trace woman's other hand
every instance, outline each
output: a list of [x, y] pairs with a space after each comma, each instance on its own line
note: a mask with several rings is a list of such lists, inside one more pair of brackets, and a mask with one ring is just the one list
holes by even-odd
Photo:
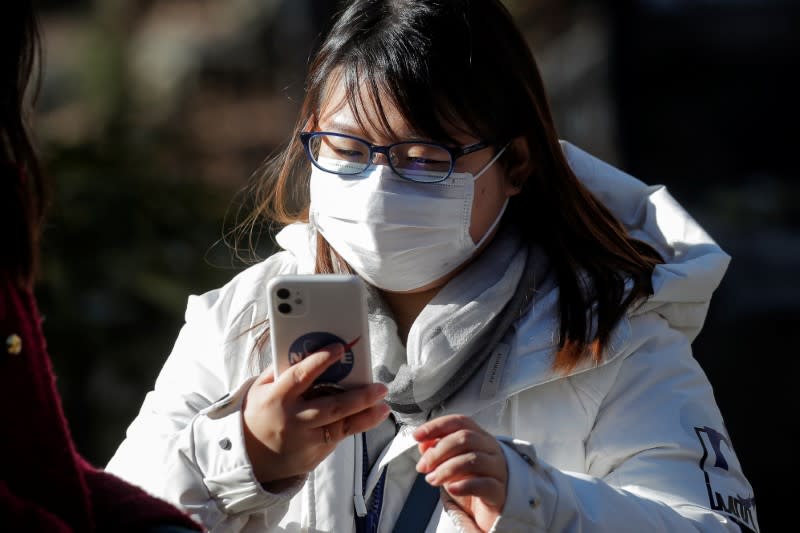
[[506, 460], [499, 442], [468, 417], [460, 415], [447, 415], [427, 422], [414, 431], [413, 436], [419, 443], [419, 449], [422, 456], [417, 465], [417, 471], [426, 474], [426, 481], [432, 485], [444, 487], [448, 494], [474, 522], [481, 531], [488, 532], [500, 514], [506, 500], [508, 476]]
[[268, 368], [253, 382], [246, 396], [243, 411], [243, 423], [246, 449], [257, 479], [271, 489], [280, 490], [288, 479], [307, 474], [329, 455], [343, 438], [356, 433], [363, 432], [379, 424], [388, 416], [390, 409], [382, 401], [388, 390], [383, 384], [376, 383], [328, 396], [306, 399], [302, 396], [320, 375], [341, 357], [343, 349], [341, 343], [327, 347], [307, 357], [283, 372], [276, 381], [273, 369]]

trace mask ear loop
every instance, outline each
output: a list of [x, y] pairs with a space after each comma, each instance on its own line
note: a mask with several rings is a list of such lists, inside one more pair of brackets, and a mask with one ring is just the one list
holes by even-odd
[[509, 200], [507, 196], [502, 207], [494, 222], [487, 230], [481, 238], [478, 243], [475, 244], [475, 249], [479, 248], [493, 232], [500, 222], [508, 205]]
[[499, 159], [509, 146], [510, 146], [511, 142], [510, 141], [503, 146], [503, 147], [478, 173], [473, 176], [473, 181], [477, 180], [481, 176]]
[[[481, 238], [475, 245], [475, 249], [478, 249], [494, 231], [499, 224], [509, 203], [509, 198], [507, 196], [499, 213], [494, 221]], [[475, 181], [495, 163], [508, 147], [510, 144], [510, 140], [473, 178], [473, 181]]]

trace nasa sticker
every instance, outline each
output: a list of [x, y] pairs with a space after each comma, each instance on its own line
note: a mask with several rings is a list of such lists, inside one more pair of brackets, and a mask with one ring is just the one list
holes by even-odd
[[321, 376], [316, 379], [314, 388], [323, 388], [328, 389], [332, 387], [338, 391], [343, 389], [337, 384], [348, 376], [352, 370], [354, 363], [354, 356], [352, 348], [360, 341], [360, 336], [348, 342], [329, 332], [309, 332], [298, 338], [290, 345], [288, 357], [290, 365], [294, 365], [310, 355], [331, 344], [339, 343], [344, 345], [344, 352], [340, 360], [329, 367]]

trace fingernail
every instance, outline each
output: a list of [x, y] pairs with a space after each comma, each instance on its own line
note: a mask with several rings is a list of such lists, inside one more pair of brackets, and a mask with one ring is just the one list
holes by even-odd
[[375, 396], [380, 397], [385, 397], [388, 393], [388, 388], [384, 384], [380, 383], [376, 383], [372, 385], [372, 392]]
[[416, 470], [421, 473], [424, 473], [427, 469], [427, 464], [424, 460], [420, 460], [417, 464], [416, 466]]
[[386, 419], [391, 412], [391, 408], [388, 405], [384, 404], [382, 404], [381, 416]]
[[425, 476], [425, 478], [426, 482], [430, 484], [434, 484], [436, 479], [436, 475], [435, 477], [434, 473], [430, 473]]

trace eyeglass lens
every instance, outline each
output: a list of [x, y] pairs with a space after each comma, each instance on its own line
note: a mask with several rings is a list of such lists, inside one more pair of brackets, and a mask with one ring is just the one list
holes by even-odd
[[[395, 172], [407, 179], [420, 182], [436, 182], [447, 176], [451, 167], [451, 154], [442, 147], [434, 144], [409, 142], [393, 145], [389, 151], [389, 164]], [[358, 174], [370, 166], [370, 147], [364, 142], [353, 138], [335, 135], [318, 134], [312, 137], [309, 142], [309, 150], [316, 164], [324, 170], [340, 174]], [[379, 155], [375, 162], [380, 164]]]

